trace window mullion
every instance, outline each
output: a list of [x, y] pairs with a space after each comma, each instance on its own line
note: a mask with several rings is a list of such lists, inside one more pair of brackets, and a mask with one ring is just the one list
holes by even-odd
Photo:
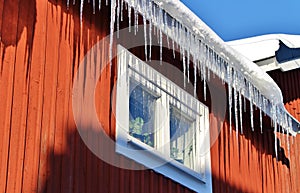
[[156, 137], [155, 147], [158, 151], [165, 155], [169, 155], [169, 135], [170, 137], [169, 130], [169, 113], [168, 111], [169, 107], [168, 100], [168, 96], [163, 92], [162, 91], [161, 96], [156, 102], [155, 121], [155, 139]]

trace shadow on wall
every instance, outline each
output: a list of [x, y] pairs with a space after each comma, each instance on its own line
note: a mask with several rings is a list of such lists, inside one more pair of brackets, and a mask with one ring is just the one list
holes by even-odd
[[[281, 131], [276, 133], [276, 138], [274, 132], [274, 127], [272, 126], [271, 119], [266, 115], [262, 112], [262, 130], [260, 124], [260, 114], [259, 109], [254, 106], [253, 121], [253, 131], [251, 128], [250, 107], [249, 101], [247, 101], [246, 112], [243, 111], [242, 118], [243, 116], [243, 132], [242, 136], [246, 139], [250, 141], [252, 145], [256, 148], [258, 152], [261, 156], [266, 155], [270, 155], [274, 158], [276, 158], [276, 154], [275, 150], [277, 150], [277, 161], [280, 162], [288, 168], [290, 168], [290, 162], [288, 156], [286, 140], [286, 134], [282, 133]], [[235, 116], [234, 112], [232, 112], [232, 119], [233, 129], [236, 130], [235, 122], [234, 118]], [[240, 134], [240, 120], [238, 120], [239, 124], [238, 129]], [[275, 140], [276, 139], [276, 143]]]
[[[12, 46], [17, 46], [20, 39], [23, 34], [26, 33], [26, 50], [25, 50], [28, 57], [28, 61], [30, 61], [32, 48], [32, 43], [35, 30], [36, 16], [36, 0], [28, 0], [24, 1], [12, 0], [7, 1], [2, 1], [3, 5], [1, 25], [1, 43], [3, 46], [2, 62], [3, 64], [3, 58], [5, 55], [5, 51], [7, 47]], [[1, 72], [2, 72], [3, 65], [2, 64]]]
[[[128, 170], [119, 168], [111, 165], [101, 160], [87, 148], [77, 131], [75, 129], [74, 132], [68, 133], [66, 137], [66, 144], [68, 144], [65, 152], [59, 153], [54, 153], [48, 156], [48, 173], [46, 182], [40, 191], [42, 193], [74, 193], [92, 193], [101, 192], [117, 193], [121, 192], [126, 193], [182, 193], [180, 192], [191, 193], [194, 192], [165, 177], [154, 172], [153, 170], [147, 169], [124, 157], [116, 154], [113, 150], [110, 155], [122, 163], [136, 168], [140, 168], [142, 170]], [[228, 193], [239, 192], [245, 192], [245, 191], [234, 185], [221, 179], [220, 176], [213, 176], [214, 182], [219, 187], [223, 187]], [[99, 137], [99, 149], [106, 149], [107, 147], [102, 142], [101, 137]], [[98, 133], [90, 130], [88, 135], [96, 136], [102, 136]]]
[[289, 71], [283, 72], [280, 70], [276, 70], [268, 72], [268, 73], [274, 80], [278, 85], [280, 88], [282, 92], [284, 102], [287, 109], [299, 122], [300, 120], [300, 72], [300, 68]]

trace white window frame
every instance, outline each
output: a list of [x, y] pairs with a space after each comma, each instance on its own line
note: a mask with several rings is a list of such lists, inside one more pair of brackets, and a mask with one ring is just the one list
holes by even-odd
[[[207, 107], [192, 96], [141, 60], [135, 56], [122, 46], [118, 44], [118, 58], [117, 67], [118, 73], [116, 95], [116, 152], [121, 154], [157, 172], [162, 174], [183, 185], [197, 192], [212, 192], [211, 165], [210, 161], [209, 116], [209, 111]], [[160, 97], [156, 100], [155, 127], [160, 127], [157, 131], [155, 148], [150, 147], [129, 134], [129, 87], [130, 77], [149, 88]], [[170, 136], [169, 105], [171, 102], [173, 106], [179, 107], [184, 113], [195, 117], [196, 133], [196, 147], [202, 148], [207, 151], [201, 152], [196, 153], [197, 157], [196, 171], [189, 168], [178, 162], [170, 157]], [[177, 98], [169, 97], [168, 93]]]

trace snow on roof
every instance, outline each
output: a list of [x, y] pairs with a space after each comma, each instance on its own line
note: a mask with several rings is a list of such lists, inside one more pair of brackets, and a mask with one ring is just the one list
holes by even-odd
[[299, 50], [300, 52], [300, 35], [275, 34], [268, 34], [270, 35], [265, 35], [248, 38], [226, 42], [229, 45], [237, 51], [246, 57], [250, 60], [253, 61], [265, 71], [275, 70], [276, 69], [280, 69], [284, 71], [292, 70], [300, 67]]
[[292, 48], [299, 48], [300, 46], [300, 35], [275, 34], [267, 34], [269, 35], [265, 35], [241, 39], [227, 42], [225, 42], [247, 58], [252, 61], [256, 61], [275, 56], [275, 52], [279, 49], [279, 43], [280, 41], [284, 43], [287, 47]]

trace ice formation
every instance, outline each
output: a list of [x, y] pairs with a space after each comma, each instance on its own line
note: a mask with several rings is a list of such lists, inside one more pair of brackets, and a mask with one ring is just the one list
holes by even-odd
[[[123, 3], [126, 3], [128, 7], [129, 27], [129, 32], [131, 29], [131, 11], [134, 10], [134, 32], [138, 32], [138, 13], [143, 17], [145, 48], [145, 56], [151, 61], [152, 31], [155, 33], [155, 26], [160, 48], [160, 59], [162, 62], [162, 50], [163, 33], [167, 38], [169, 47], [169, 39], [171, 39], [174, 58], [175, 58], [175, 50], [178, 46], [183, 63], [183, 73], [188, 76], [189, 82], [189, 66], [190, 58], [192, 58], [194, 65], [198, 70], [194, 69], [194, 84], [196, 84], [197, 76], [198, 71], [203, 82], [204, 99], [206, 100], [206, 82], [209, 81], [210, 73], [219, 77], [228, 87], [228, 95], [230, 131], [232, 127], [232, 108], [234, 112], [234, 118], [237, 131], [243, 132], [242, 117], [242, 110], [246, 105], [245, 99], [248, 99], [250, 106], [250, 116], [251, 128], [254, 129], [253, 106], [259, 108], [260, 116], [260, 128], [262, 133], [262, 113], [266, 114], [272, 119], [274, 127], [276, 155], [277, 155], [277, 146], [276, 133], [279, 127], [284, 128], [284, 132], [294, 135], [298, 132], [299, 122], [292, 117], [285, 109], [283, 102], [281, 91], [273, 80], [256, 65], [249, 60], [239, 54], [226, 44], [204, 23], [178, 0], [111, 0], [110, 43], [110, 59], [112, 55], [112, 51], [114, 27], [115, 22], [117, 22], [117, 32], [119, 28], [120, 18], [123, 18]], [[82, 20], [84, 0], [80, 1], [80, 17]], [[149, 24], [148, 34], [146, 26], [147, 20]], [[101, 0], [99, 0], [99, 10], [101, 7]], [[147, 49], [149, 39], [149, 53]], [[184, 86], [187, 80], [184, 77]], [[69, 5], [69, 0], [67, 0], [67, 5]], [[193, 93], [196, 94], [196, 89]], [[240, 128], [238, 123], [240, 121]]]

